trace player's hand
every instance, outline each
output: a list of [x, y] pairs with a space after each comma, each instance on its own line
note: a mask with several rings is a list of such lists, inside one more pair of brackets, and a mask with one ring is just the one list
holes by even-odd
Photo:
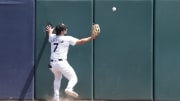
[[46, 32], [49, 33], [53, 33], [54, 29], [54, 27], [53, 29], [51, 25], [47, 25], [46, 28]]
[[98, 24], [93, 24], [92, 27], [92, 32], [91, 37], [92, 39], [96, 39], [99, 35], [101, 31], [100, 30], [100, 25]]

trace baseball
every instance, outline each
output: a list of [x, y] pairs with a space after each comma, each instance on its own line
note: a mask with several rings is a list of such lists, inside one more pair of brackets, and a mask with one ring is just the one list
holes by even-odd
[[116, 7], [114, 5], [112, 8], [113, 13], [114, 12], [116, 11]]

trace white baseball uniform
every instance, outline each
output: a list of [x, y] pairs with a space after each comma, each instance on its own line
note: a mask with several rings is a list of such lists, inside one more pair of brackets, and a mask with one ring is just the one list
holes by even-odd
[[67, 88], [65, 89], [73, 90], [73, 88], [76, 84], [78, 80], [76, 74], [74, 70], [69, 64], [67, 60], [67, 57], [69, 46], [70, 45], [74, 46], [76, 43], [76, 42], [78, 39], [71, 36], [58, 36], [55, 34], [51, 34], [49, 37], [49, 41], [51, 44], [51, 51], [50, 64], [52, 68], [50, 68], [54, 75], [54, 97], [59, 97], [59, 92], [61, 83], [62, 75], [69, 80], [68, 83]]

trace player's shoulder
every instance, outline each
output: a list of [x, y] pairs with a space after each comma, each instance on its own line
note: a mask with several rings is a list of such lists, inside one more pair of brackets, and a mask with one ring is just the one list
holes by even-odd
[[70, 38], [68, 37], [72, 37], [74, 36], [66, 35], [65, 37]]
[[75, 37], [72, 36], [66, 35], [68, 36], [63, 36], [67, 39], [71, 39]]
[[72, 36], [70, 36], [66, 35], [68, 36], [63, 36], [64, 38], [62, 39], [69, 41], [73, 41], [78, 39]]
[[53, 37], [57, 35], [53, 33], [49, 35], [51, 36], [49, 37]]

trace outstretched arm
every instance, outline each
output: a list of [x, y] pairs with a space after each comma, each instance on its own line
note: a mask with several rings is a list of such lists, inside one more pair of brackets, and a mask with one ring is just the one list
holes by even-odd
[[84, 44], [92, 40], [92, 37], [86, 37], [88, 38], [83, 38], [78, 40], [76, 43], [78, 45]]
[[84, 44], [96, 38], [96, 36], [92, 36], [94, 35], [91, 36], [86, 38], [79, 39], [76, 43], [76, 45], [79, 45]]
[[77, 45], [84, 44], [94, 39], [98, 36], [100, 32], [100, 28], [99, 24], [93, 24], [92, 27], [92, 33], [90, 37], [84, 38], [81, 39], [76, 42]]
[[[92, 24], [92, 35], [86, 38], [83, 38], [76, 41], [76, 45], [79, 45], [84, 44], [94, 39], [98, 36], [100, 32], [100, 28], [98, 24], [94, 24], [93, 26]], [[53, 33], [54, 28], [52, 28], [51, 24], [50, 24], [46, 26], [46, 32], [47, 32], [49, 36]]]

